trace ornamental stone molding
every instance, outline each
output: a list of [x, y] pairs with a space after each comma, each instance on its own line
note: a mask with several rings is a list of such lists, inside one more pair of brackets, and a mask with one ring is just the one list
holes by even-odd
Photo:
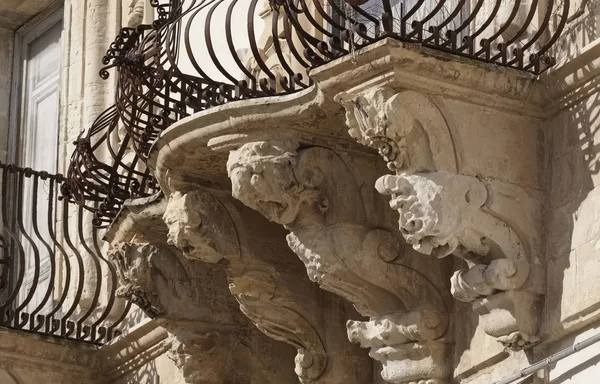
[[536, 263], [536, 234], [533, 230], [541, 204], [525, 190], [515, 185], [477, 175], [464, 175], [459, 170], [459, 158], [446, 117], [431, 99], [423, 94], [408, 90], [398, 91], [386, 86], [376, 86], [356, 93], [339, 93], [335, 99], [345, 107], [349, 134], [360, 143], [377, 150], [394, 174], [381, 176], [374, 184], [379, 193], [390, 197], [390, 207], [399, 213], [399, 228], [406, 241], [419, 253], [441, 258], [452, 254], [464, 260], [468, 268], [455, 272], [451, 280], [451, 292], [456, 299], [472, 303], [474, 309], [480, 316], [486, 333], [498, 339], [505, 347], [515, 350], [526, 349], [539, 341], [540, 299], [543, 289], [540, 267]]
[[[236, 298], [242, 311], [263, 333], [276, 340], [284, 341], [298, 349], [295, 361], [295, 372], [302, 383], [360, 383], [368, 379], [372, 370], [370, 362], [361, 355], [360, 350], [345, 342], [340, 327], [344, 318], [335, 315], [344, 304], [340, 299], [320, 291], [303, 274], [299, 264], [287, 262], [285, 254], [290, 252], [283, 240], [284, 234], [281, 228], [267, 222], [264, 218], [225, 195], [220, 196], [198, 189], [185, 193], [171, 192], [163, 218], [169, 229], [167, 241], [183, 251], [187, 258], [223, 266], [228, 276], [230, 290]], [[290, 254], [287, 260], [296, 261]], [[330, 315], [322, 315], [322, 311], [327, 311]]]
[[[234, 197], [290, 231], [287, 237], [288, 245], [305, 264], [309, 277], [324, 289], [350, 300], [361, 314], [370, 318], [366, 321], [348, 320], [347, 331], [350, 340], [370, 349], [370, 356], [381, 363], [383, 379], [391, 383], [447, 383], [450, 374], [449, 359], [450, 346], [444, 337], [448, 331], [448, 313], [444, 299], [435, 286], [413, 263], [412, 252], [392, 227], [386, 228], [387, 215], [375, 193], [371, 193], [362, 177], [372, 173], [367, 171], [373, 164], [361, 157], [350, 159], [329, 149], [314, 147], [303, 148], [294, 140], [248, 142], [230, 152], [227, 168], [232, 184], [232, 193]], [[443, 276], [441, 270], [436, 276]]]
[[[296, 381], [295, 376], [291, 371], [292, 351], [285, 345], [270, 340], [257, 330], [238, 309], [238, 305], [229, 292], [225, 273], [217, 266], [185, 258], [178, 249], [167, 245], [167, 231], [161, 219], [166, 203], [159, 197], [153, 197], [127, 206], [110, 229], [107, 237], [110, 241], [109, 255], [115, 266], [119, 280], [118, 294], [139, 305], [149, 315], [168, 331], [167, 343], [171, 346], [166, 353], [180, 370], [187, 384], [216, 384], [223, 383], [242, 384], [252, 381], [276, 384]], [[280, 369], [287, 365], [290, 369]]]

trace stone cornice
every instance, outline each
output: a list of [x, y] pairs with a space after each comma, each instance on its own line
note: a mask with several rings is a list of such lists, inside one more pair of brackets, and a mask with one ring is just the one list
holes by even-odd
[[96, 367], [102, 362], [97, 346], [34, 333], [15, 330], [0, 329], [0, 366], [10, 366], [14, 365], [25, 368], [29, 365], [33, 371], [42, 372], [47, 371], [49, 375], [56, 374], [62, 379], [70, 382], [83, 379], [87, 382], [98, 384], [105, 382], [97, 377]]
[[458, 99], [477, 105], [492, 106], [497, 109], [526, 115], [536, 118], [543, 118], [544, 114], [540, 103], [536, 101], [535, 82], [536, 78], [531, 74], [482, 62], [427, 48], [418, 44], [401, 42], [390, 37], [356, 51], [355, 59], [349, 55], [312, 70], [310, 74], [326, 97], [330, 98], [342, 91], [358, 87], [370, 87], [369, 80], [393, 82], [396, 86], [432, 95], [436, 95]]
[[544, 111], [547, 116], [551, 116], [566, 108], [573, 103], [593, 93], [597, 93], [597, 87], [592, 83], [597, 83], [597, 79], [600, 74], [600, 39], [596, 39], [568, 58], [558, 64], [540, 76], [536, 90], [539, 94], [538, 98], [544, 102], [545, 106]]
[[[197, 184], [204, 184], [208, 187], [216, 186], [220, 189], [227, 185], [222, 168], [214, 166], [224, 161], [220, 154], [212, 152], [208, 147], [215, 149], [232, 149], [241, 141], [256, 141], [293, 136], [306, 143], [317, 143], [333, 148], [341, 146], [349, 150], [360, 152], [361, 148], [348, 141], [343, 129], [340, 109], [329, 102], [340, 91], [355, 87], [355, 91], [372, 87], [372, 82], [394, 84], [394, 88], [407, 88], [428, 94], [454, 98], [478, 105], [529, 116], [540, 122], [593, 90], [585, 86], [596, 79], [600, 66], [595, 63], [600, 44], [597, 40], [584, 48], [578, 57], [552, 69], [537, 79], [532, 75], [460, 57], [391, 39], [384, 39], [357, 52], [358, 66], [348, 57], [338, 59], [312, 71], [311, 76], [318, 82], [315, 86], [292, 95], [237, 101], [197, 113], [174, 124], [162, 134], [153, 147], [148, 164], [162, 184], [163, 190], [170, 190], [166, 180], [178, 180], [179, 165], [184, 164], [186, 176]], [[281, 130], [278, 121], [286, 121], [285, 130]]]

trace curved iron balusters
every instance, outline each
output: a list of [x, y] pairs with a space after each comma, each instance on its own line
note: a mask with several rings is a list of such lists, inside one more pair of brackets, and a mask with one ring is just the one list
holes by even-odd
[[0, 326], [28, 331], [48, 334], [96, 344], [104, 344], [116, 335], [129, 307], [116, 302], [117, 276], [113, 266], [103, 254], [99, 240], [99, 229], [91, 225], [92, 216], [83, 205], [75, 205], [60, 196], [66, 180], [61, 174], [51, 174], [0, 162], [1, 205], [0, 226], [0, 264], [1, 270], [0, 291]]
[[108, 79], [110, 68], [117, 68], [117, 92], [115, 104], [99, 117], [88, 132], [77, 140], [64, 193], [95, 213], [94, 224], [100, 227], [107, 226], [117, 213], [125, 199], [147, 196], [159, 189], [145, 165], [152, 146], [162, 132], [175, 122], [200, 111], [236, 100], [292, 93], [310, 86], [309, 70], [356, 51], [383, 38], [393, 38], [481, 61], [539, 74], [556, 62], [549, 53], [565, 27], [569, 13], [569, 0], [474, 0], [171, 0], [167, 2], [151, 0], [157, 20], [151, 25], [122, 29], [103, 59], [105, 66], [99, 74]]

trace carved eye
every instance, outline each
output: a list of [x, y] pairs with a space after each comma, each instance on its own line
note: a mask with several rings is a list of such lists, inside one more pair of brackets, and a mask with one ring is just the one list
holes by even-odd
[[421, 229], [423, 224], [421, 220], [415, 219], [417, 220], [411, 220], [406, 223], [405, 228], [406, 232], [411, 233], [413, 233], [420, 230]]
[[327, 210], [328, 210], [330, 203], [328, 199], [326, 198], [324, 198], [319, 201], [319, 207], [322, 212], [324, 212]]

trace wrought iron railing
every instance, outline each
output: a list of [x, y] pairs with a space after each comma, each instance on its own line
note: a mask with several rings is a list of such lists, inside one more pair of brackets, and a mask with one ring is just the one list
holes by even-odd
[[521, 70], [539, 73], [555, 63], [550, 50], [561, 34], [568, 20], [569, 0], [382, 0], [323, 0], [317, 1], [295, 0], [270, 0], [277, 14], [283, 14], [285, 24], [293, 26], [284, 32], [287, 41], [291, 41], [290, 35], [294, 33], [298, 36], [299, 48], [311, 67], [323, 64], [386, 37], [414, 43], [450, 53]]
[[346, 55], [355, 55], [359, 49], [384, 38], [391, 38], [518, 70], [539, 73], [555, 63], [550, 51], [564, 29], [569, 13], [569, 0], [231, 0], [151, 0], [157, 19], [152, 25], [142, 25], [137, 28], [124, 28], [109, 49], [100, 76], [108, 79], [110, 68], [116, 67], [118, 84], [115, 105], [100, 116], [89, 131], [77, 140], [68, 178], [68, 195], [95, 212], [95, 225], [107, 226], [126, 198], [148, 196], [158, 188], [144, 165], [152, 146], [161, 133], [176, 121], [203, 110], [235, 100], [293, 93], [311, 86], [310, 69]]
[[100, 239], [101, 231], [91, 225], [92, 215], [81, 206], [61, 198], [61, 189], [64, 185], [65, 179], [62, 175], [25, 169], [12, 165], [0, 164], [1, 205], [0, 224], [0, 326], [15, 329], [46, 334], [98, 344], [103, 344], [121, 333], [120, 328], [131, 306], [116, 297], [117, 272], [107, 259]]

